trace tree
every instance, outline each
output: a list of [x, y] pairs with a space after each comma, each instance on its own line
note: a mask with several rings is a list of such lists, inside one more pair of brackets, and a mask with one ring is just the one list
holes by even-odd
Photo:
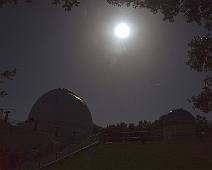
[[121, 123], [117, 123], [116, 128], [119, 129], [126, 129], [127, 128], [127, 124], [124, 122], [119, 122]]
[[[14, 80], [13, 79], [16, 74], [16, 69], [12, 69], [14, 70], [5, 70], [0, 72], [0, 80], [3, 80], [1, 81], [0, 82], [2, 84], [4, 79], [10, 80]], [[7, 95], [9, 94], [4, 90], [0, 88], [0, 98], [2, 98], [6, 96]], [[3, 113], [4, 109], [2, 108], [0, 108], [0, 109]], [[9, 112], [10, 111], [5, 112], [8, 114]]]
[[[0, 72], [0, 80], [6, 79], [10, 80], [14, 80], [13, 79], [16, 73], [16, 69], [12, 70], [7, 70]], [[8, 95], [6, 91], [1, 89], [0, 90], [0, 97], [6, 97], [4, 96]], [[1, 85], [3, 82], [4, 81], [0, 81]]]
[[150, 121], [145, 120], [141, 120], [140, 122], [139, 120], [138, 127], [138, 128], [143, 129], [150, 129], [152, 127], [153, 123]]
[[132, 130], [136, 128], [135, 127], [134, 123], [129, 123], [128, 128]]
[[[202, 37], [198, 36], [194, 37], [194, 38], [189, 45], [190, 47], [190, 51], [188, 52], [188, 56], [189, 58], [186, 64], [190, 66], [191, 69], [200, 72], [211, 72], [212, 70], [212, 38], [208, 33], [207, 35]], [[199, 95], [195, 96], [192, 97], [189, 101], [194, 104], [193, 105], [195, 109], [196, 108], [206, 113], [212, 111], [212, 77], [210, 76], [209, 76], [205, 78], [204, 83], [202, 90]]]
[[[198, 36], [200, 35], [195, 36], [189, 44], [190, 49], [188, 52], [188, 61], [185, 63], [193, 70], [200, 72], [212, 72], [212, 38], [209, 32], [212, 28], [212, 0], [107, 0], [108, 3], [117, 6], [121, 6], [125, 5], [129, 6], [151, 9], [149, 10], [155, 14], [160, 13], [164, 16], [163, 20], [167, 20], [171, 22], [174, 22], [175, 17], [180, 14], [182, 14], [186, 20], [187, 23], [191, 23], [193, 22], [205, 28], [206, 32], [205, 36]], [[189, 100], [193, 105], [195, 109], [198, 109], [206, 113], [212, 112], [212, 77], [208, 76], [204, 81], [204, 86], [201, 91], [199, 95], [193, 97]]]
[[[54, 5], [59, 5], [63, 8], [64, 8], [65, 11], [70, 11], [74, 6], [78, 7], [80, 3], [80, 1], [78, 0], [50, 0], [50, 2]], [[16, 5], [22, 3], [30, 3], [34, 0], [0, 0], [0, 7], [2, 7], [8, 4], [12, 4]]]
[[164, 20], [169, 20], [170, 22], [174, 22], [174, 18], [179, 14], [182, 13], [188, 23], [195, 22], [199, 24], [200, 25], [204, 25], [206, 29], [210, 30], [212, 27], [212, 13], [211, 15], [212, 8], [212, 4], [211, 0], [107, 0], [108, 3], [117, 6], [124, 6], [122, 5], [133, 6], [134, 8], [138, 8], [137, 7], [150, 9], [150, 11], [156, 14], [156, 13], [160, 13], [164, 15], [163, 21]]
[[[136, 8], [138, 7], [142, 8], [146, 8], [150, 9], [151, 12], [156, 13], [160, 13], [164, 15], [164, 20], [168, 20], [172, 22], [173, 22], [175, 17], [180, 13], [182, 13], [186, 19], [187, 23], [195, 22], [199, 24], [200, 25], [204, 25], [206, 29], [211, 30], [212, 26], [212, 13], [211, 15], [212, 8], [212, 4], [211, 0], [106, 0], [108, 3], [117, 6], [121, 6], [125, 4], [128, 6], [132, 6]], [[75, 6], [79, 6], [80, 2], [80, 0], [50, 0], [51, 3], [55, 5], [59, 5], [67, 11], [69, 11]], [[16, 4], [14, 5], [21, 3], [30, 3], [34, 0], [0, 0], [0, 7], [2, 7], [7, 4]]]
[[202, 130], [200, 131], [204, 130], [202, 131], [207, 131], [208, 127], [209, 127], [209, 123], [208, 119], [204, 116], [198, 115], [197, 114], [195, 118], [196, 122], [197, 126], [198, 126], [198, 130]]
[[142, 120], [140, 122], [139, 120], [138, 127], [138, 128], [143, 129], [144, 128], [144, 124]]
[[210, 77], [209, 77], [205, 79], [205, 84], [203, 88], [202, 89], [202, 90], [199, 95], [195, 96], [192, 97], [189, 101], [193, 103], [194, 108], [196, 108], [206, 113], [211, 112], [212, 110], [212, 85], [211, 81], [212, 83], [212, 78]]

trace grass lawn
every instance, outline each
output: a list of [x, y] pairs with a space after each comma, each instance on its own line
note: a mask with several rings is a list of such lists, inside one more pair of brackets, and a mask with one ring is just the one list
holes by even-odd
[[206, 141], [202, 142], [198, 141], [191, 142], [187, 142], [169, 143], [160, 142], [148, 143], [143, 145], [140, 143], [132, 143], [110, 144], [101, 144], [91, 149], [82, 152], [70, 158], [64, 160], [51, 167], [44, 169], [47, 170], [212, 170], [212, 141]]

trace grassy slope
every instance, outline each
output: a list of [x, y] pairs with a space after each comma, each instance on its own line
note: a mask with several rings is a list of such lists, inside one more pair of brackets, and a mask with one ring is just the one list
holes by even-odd
[[62, 161], [56, 165], [47, 169], [50, 170], [212, 170], [212, 141], [208, 141], [206, 142], [195, 142], [173, 143], [150, 143], [143, 145], [138, 143], [114, 144], [102, 144], [94, 148]]

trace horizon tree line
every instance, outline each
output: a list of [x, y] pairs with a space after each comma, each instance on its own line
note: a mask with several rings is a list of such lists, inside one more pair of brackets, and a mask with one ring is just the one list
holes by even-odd
[[[120, 123], [113, 124], [109, 124], [104, 128], [99, 128], [102, 129], [111, 130], [120, 131], [118, 130], [128, 131], [132, 130], [133, 131], [145, 130], [149, 131], [154, 130], [162, 130], [163, 128], [164, 115], [163, 115], [158, 119], [153, 121], [145, 120], [140, 120], [137, 124], [133, 123], [120, 122]], [[212, 135], [212, 120], [209, 120], [204, 116], [198, 114], [198, 115], [195, 116], [196, 130], [197, 134], [199, 134], [202, 132], [204, 132], [208, 134]]]

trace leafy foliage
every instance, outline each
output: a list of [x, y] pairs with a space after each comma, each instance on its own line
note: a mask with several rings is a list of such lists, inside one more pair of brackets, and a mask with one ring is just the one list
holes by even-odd
[[145, 120], [141, 120], [137, 125], [133, 123], [128, 123], [128, 124], [124, 122], [122, 122], [115, 124], [107, 125], [106, 129], [116, 129], [121, 130], [119, 129], [126, 130], [148, 130], [160, 127], [162, 128], [162, 120], [151, 121]]
[[208, 120], [205, 116], [197, 115], [195, 119], [196, 121], [196, 126], [197, 134], [201, 133], [202, 131], [207, 132], [208, 131], [210, 126], [210, 122]]
[[206, 29], [211, 30], [212, 28], [212, 1], [210, 0], [107, 0], [108, 3], [117, 6], [124, 6], [122, 5], [132, 6], [135, 8], [139, 7], [142, 8], [146, 8], [150, 9], [150, 11], [156, 14], [156, 13], [160, 13], [164, 15], [164, 20], [169, 20], [170, 22], [174, 22], [174, 18], [179, 14], [181, 13], [185, 17], [187, 22], [189, 23], [194, 22], [198, 23], [200, 25], [204, 25]]
[[[0, 73], [0, 80], [6, 79], [13, 80], [13, 79], [16, 74], [16, 69], [12, 69], [14, 70], [5, 70], [1, 72]], [[6, 91], [1, 89], [0, 87], [0, 97], [6, 97], [4, 96], [8, 95]], [[3, 81], [0, 82], [3, 83]]]
[[202, 90], [199, 95], [195, 96], [192, 97], [189, 101], [193, 103], [194, 108], [198, 109], [206, 113], [210, 112], [211, 110], [212, 112], [212, 85], [211, 81], [212, 83], [212, 78], [210, 77], [209, 77], [205, 79], [205, 85], [202, 89]]
[[[80, 3], [80, 1], [78, 0], [50, 0], [52, 4], [56, 5], [60, 5], [63, 9], [64, 8], [65, 11], [70, 11], [74, 6], [78, 7]], [[33, 1], [31, 0], [0, 0], [0, 7], [2, 7], [7, 4], [12, 4], [16, 5], [22, 3], [30, 3]]]
[[189, 43], [190, 49], [188, 53], [188, 56], [189, 58], [187, 62], [187, 65], [189, 65], [191, 69], [195, 70], [199, 72], [203, 72], [212, 71], [212, 38], [208, 33], [207, 35], [202, 37], [198, 36], [194, 37], [190, 44]]
[[7, 70], [0, 72], [0, 77], [1, 79], [5, 78], [10, 80], [14, 80], [13, 79], [16, 74], [16, 69], [12, 69], [14, 70]]
[[[190, 49], [188, 52], [188, 58], [189, 58], [186, 64], [190, 66], [191, 69], [200, 72], [207, 72], [212, 71], [212, 38], [208, 33], [207, 35], [202, 37], [198, 36], [194, 37], [190, 44], [189, 43]], [[204, 86], [201, 91], [199, 95], [195, 96], [192, 97], [189, 101], [193, 103], [194, 108], [198, 109], [206, 113], [212, 111], [212, 77], [207, 77], [204, 82]]]

